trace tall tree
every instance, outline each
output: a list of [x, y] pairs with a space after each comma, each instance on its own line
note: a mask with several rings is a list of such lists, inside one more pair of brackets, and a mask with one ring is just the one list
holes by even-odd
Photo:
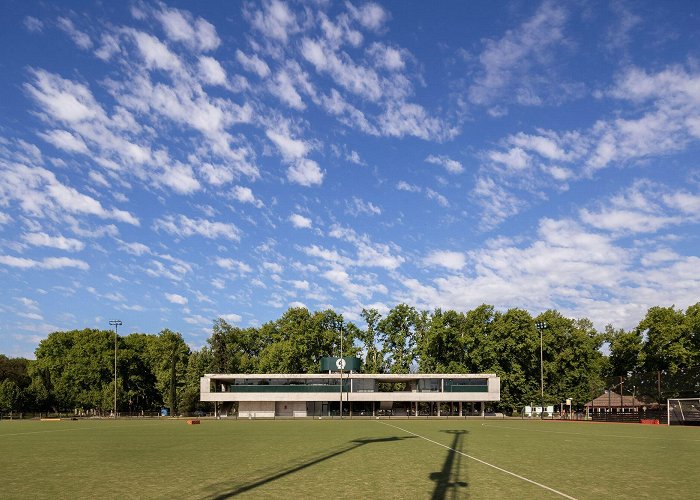
[[419, 316], [415, 308], [404, 304], [399, 304], [390, 310], [387, 316], [379, 322], [378, 327], [382, 335], [382, 341], [386, 347], [390, 363], [389, 371], [392, 373], [409, 373], [414, 360], [416, 340], [415, 333]]
[[643, 340], [639, 330], [626, 331], [623, 329], [614, 329], [611, 325], [607, 325], [605, 331], [604, 338], [609, 344], [609, 356], [608, 375], [613, 376], [626, 376], [630, 373], [638, 370], [640, 359], [640, 355], [643, 345]]
[[651, 307], [645, 317], [638, 325], [635, 331], [638, 335], [647, 337], [641, 352], [641, 358], [642, 370], [647, 372], [658, 371], [667, 371], [671, 374], [675, 374], [680, 369], [690, 366], [694, 358], [693, 347], [693, 340], [683, 311], [677, 310], [673, 307]]
[[150, 345], [148, 357], [154, 374], [156, 378], [156, 386], [160, 392], [163, 401], [167, 403], [171, 410], [171, 414], [178, 414], [178, 393], [180, 388], [184, 386], [186, 368], [190, 353], [190, 349], [184, 341], [181, 334], [164, 328]]
[[384, 369], [384, 354], [383, 350], [379, 344], [380, 342], [378, 329], [378, 325], [381, 320], [381, 315], [377, 309], [363, 309], [361, 315], [366, 324], [366, 330], [357, 330], [356, 335], [362, 344], [365, 354], [365, 358], [362, 371], [366, 373], [383, 373]]

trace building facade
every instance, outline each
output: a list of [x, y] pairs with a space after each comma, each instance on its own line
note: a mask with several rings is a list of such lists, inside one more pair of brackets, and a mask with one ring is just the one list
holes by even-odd
[[500, 378], [493, 374], [375, 374], [330, 372], [315, 374], [207, 374], [200, 379], [200, 401], [215, 402], [221, 416], [234, 415], [244, 418], [305, 417], [318, 417], [344, 415], [353, 416], [408, 415], [462, 416], [483, 415], [488, 404], [500, 401]]

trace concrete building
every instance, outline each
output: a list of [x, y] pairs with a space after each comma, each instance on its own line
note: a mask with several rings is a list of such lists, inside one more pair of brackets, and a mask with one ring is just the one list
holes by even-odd
[[216, 402], [221, 415], [234, 415], [234, 403], [238, 404], [238, 417], [254, 418], [330, 416], [339, 415], [342, 401], [342, 414], [350, 416], [401, 415], [483, 415], [486, 404], [500, 401], [500, 378], [493, 374], [374, 374], [328, 372], [316, 374], [206, 374], [200, 381], [200, 401]]

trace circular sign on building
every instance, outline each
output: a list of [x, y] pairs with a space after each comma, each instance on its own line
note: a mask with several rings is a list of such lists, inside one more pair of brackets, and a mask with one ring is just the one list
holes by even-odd
[[338, 358], [336, 361], [336, 367], [340, 370], [344, 369], [346, 365], [346, 362], [344, 358]]

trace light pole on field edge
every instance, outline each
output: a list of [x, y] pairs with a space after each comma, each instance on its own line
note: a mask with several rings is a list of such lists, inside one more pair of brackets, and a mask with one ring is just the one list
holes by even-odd
[[116, 420], [117, 414], [117, 346], [118, 326], [123, 324], [121, 320], [110, 320], [109, 324], [114, 327], [115, 331], [114, 344], [114, 408], [114, 417]]
[[344, 365], [343, 358], [343, 322], [341, 318], [340, 327], [340, 355], [338, 360], [337, 367], [340, 368], [340, 372], [339, 409], [339, 415], [341, 420], [343, 417], [343, 412], [342, 414], [343, 406], [342, 394], [343, 388], [342, 389], [343, 377], [343, 369]]
[[537, 322], [535, 325], [540, 334], [540, 351], [541, 385], [541, 418], [544, 418], [544, 403], [543, 380], [543, 331], [548, 328], [547, 322], [541, 321], [543, 322]]

